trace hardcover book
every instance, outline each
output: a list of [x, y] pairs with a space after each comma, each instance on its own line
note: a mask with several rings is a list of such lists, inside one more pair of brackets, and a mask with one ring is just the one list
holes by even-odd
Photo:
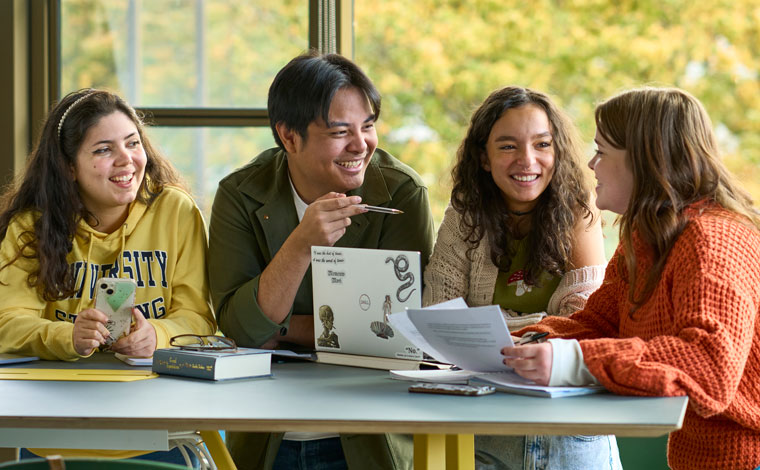
[[177, 348], [158, 349], [154, 352], [152, 370], [156, 373], [219, 381], [223, 380], [241, 378], [251, 378], [271, 375], [271, 350], [244, 348], [239, 348], [233, 351], [203, 351], [185, 350]]

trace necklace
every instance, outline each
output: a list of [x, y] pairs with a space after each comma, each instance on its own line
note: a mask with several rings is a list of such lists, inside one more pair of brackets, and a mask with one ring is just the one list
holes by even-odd
[[527, 211], [508, 211], [513, 215], [518, 216], [522, 216], [530, 214], [535, 210], [535, 208]]

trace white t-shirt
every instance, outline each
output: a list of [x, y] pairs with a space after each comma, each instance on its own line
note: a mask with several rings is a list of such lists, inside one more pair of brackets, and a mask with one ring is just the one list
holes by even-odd
[[[330, 433], [326, 432], [322, 433], [312, 432], [287, 432], [283, 435], [285, 440], [298, 441], [306, 441], [338, 437], [338, 433]], [[292, 192], [295, 207], [298, 217], [299, 223], [300, 223], [308, 206], [308, 204], [301, 199], [296, 190], [289, 176], [289, 180]]]

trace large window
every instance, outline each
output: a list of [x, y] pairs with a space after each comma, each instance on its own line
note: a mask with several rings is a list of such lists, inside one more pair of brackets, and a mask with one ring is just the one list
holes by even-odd
[[62, 95], [83, 87], [106, 87], [119, 93], [137, 107], [175, 107], [266, 108], [267, 91], [275, 74], [289, 59], [308, 48], [308, 4], [301, 0], [258, 1], [240, 0], [62, 0], [60, 12], [60, 91]]
[[[494, 89], [512, 84], [534, 88], [548, 93], [574, 118], [591, 150], [594, 131], [593, 110], [596, 103], [623, 89], [648, 84], [679, 86], [699, 97], [712, 117], [728, 166], [760, 201], [760, 11], [755, 0], [739, 0], [726, 4], [717, 1], [697, 2], [689, 0], [620, 2], [583, 0], [483, 1], [396, 0], [383, 2], [355, 0], [355, 60], [368, 72], [383, 93], [383, 110], [379, 126], [381, 145], [420, 171], [429, 185], [435, 217], [442, 217], [450, 192], [449, 170], [473, 109]], [[606, 226], [608, 255], [615, 248], [617, 227]]]
[[[59, 59], [54, 98], [84, 86], [104, 86], [119, 92], [159, 124], [150, 135], [182, 171], [207, 214], [219, 178], [272, 144], [265, 109], [266, 92], [276, 71], [292, 57], [310, 46], [323, 45], [314, 37], [329, 30], [354, 48], [347, 51], [368, 73], [383, 94], [383, 112], [378, 126], [380, 145], [416, 169], [429, 186], [434, 215], [439, 222], [449, 198], [451, 165], [473, 109], [494, 89], [513, 83], [547, 92], [573, 117], [592, 151], [594, 104], [622, 89], [649, 84], [678, 86], [692, 92], [704, 103], [713, 120], [727, 164], [759, 201], [760, 195], [760, 11], [752, 0], [734, 0], [729, 8], [719, 8], [718, 2], [694, 2], [690, 0], [622, 2], [587, 0], [489, 1], [391, 0], [380, 2], [365, 0], [166, 0], [59, 0]], [[607, 221], [608, 255], [616, 243], [616, 229]]]
[[[287, 61], [309, 47], [309, 3], [301, 0], [266, 1], [236, 0], [60, 0], [57, 11], [60, 16], [58, 97], [84, 87], [106, 88], [119, 94], [146, 115], [146, 121], [158, 124], [148, 131], [151, 140], [179, 169], [204, 213], [208, 217], [218, 181], [264, 149], [274, 146], [266, 115], [266, 100], [268, 89], [276, 73]], [[193, 118], [186, 126], [182, 120]]]
[[225, 176], [248, 162], [262, 150], [276, 146], [269, 127], [153, 127], [148, 130], [150, 140], [163, 154], [168, 157], [181, 173], [186, 183], [192, 190], [196, 201], [208, 221], [216, 189], [219, 181]]

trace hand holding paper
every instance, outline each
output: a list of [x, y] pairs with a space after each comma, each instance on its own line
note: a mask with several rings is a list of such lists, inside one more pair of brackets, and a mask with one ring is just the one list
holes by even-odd
[[522, 377], [541, 385], [548, 385], [551, 377], [553, 354], [551, 343], [544, 343], [540, 344], [526, 344], [523, 346], [506, 348], [502, 351], [506, 357], [505, 362], [508, 366], [512, 367], [516, 373]]
[[459, 298], [423, 309], [410, 309], [390, 315], [390, 321], [397, 330], [423, 351], [437, 360], [453, 364], [464, 370], [439, 371], [390, 371], [393, 378], [408, 380], [461, 383], [467, 380], [479, 381], [494, 385], [500, 390], [515, 393], [552, 397], [579, 395], [604, 391], [601, 386], [577, 387], [551, 387], [538, 384], [532, 380], [548, 383], [548, 377], [531, 376], [532, 372], [525, 372], [532, 366], [530, 362], [524, 362], [525, 357], [513, 361], [524, 361], [519, 366], [529, 379], [521, 377], [506, 363], [502, 350], [530, 353], [530, 358], [534, 358], [534, 348], [548, 348], [551, 363], [551, 344], [532, 344], [516, 347], [498, 306], [494, 305], [483, 307], [468, 308], [463, 299]]
[[[481, 372], [494, 372], [511, 370], [503, 362], [504, 357], [500, 353], [502, 348], [514, 345], [510, 334], [498, 306], [491, 306], [468, 308], [462, 299], [458, 299], [462, 303], [456, 302], [433, 306], [436, 308], [412, 309], [390, 315], [391, 323], [403, 334], [425, 352], [438, 360], [456, 365], [463, 369]], [[421, 337], [425, 344], [417, 343]], [[411, 332], [410, 325], [416, 330]]]

